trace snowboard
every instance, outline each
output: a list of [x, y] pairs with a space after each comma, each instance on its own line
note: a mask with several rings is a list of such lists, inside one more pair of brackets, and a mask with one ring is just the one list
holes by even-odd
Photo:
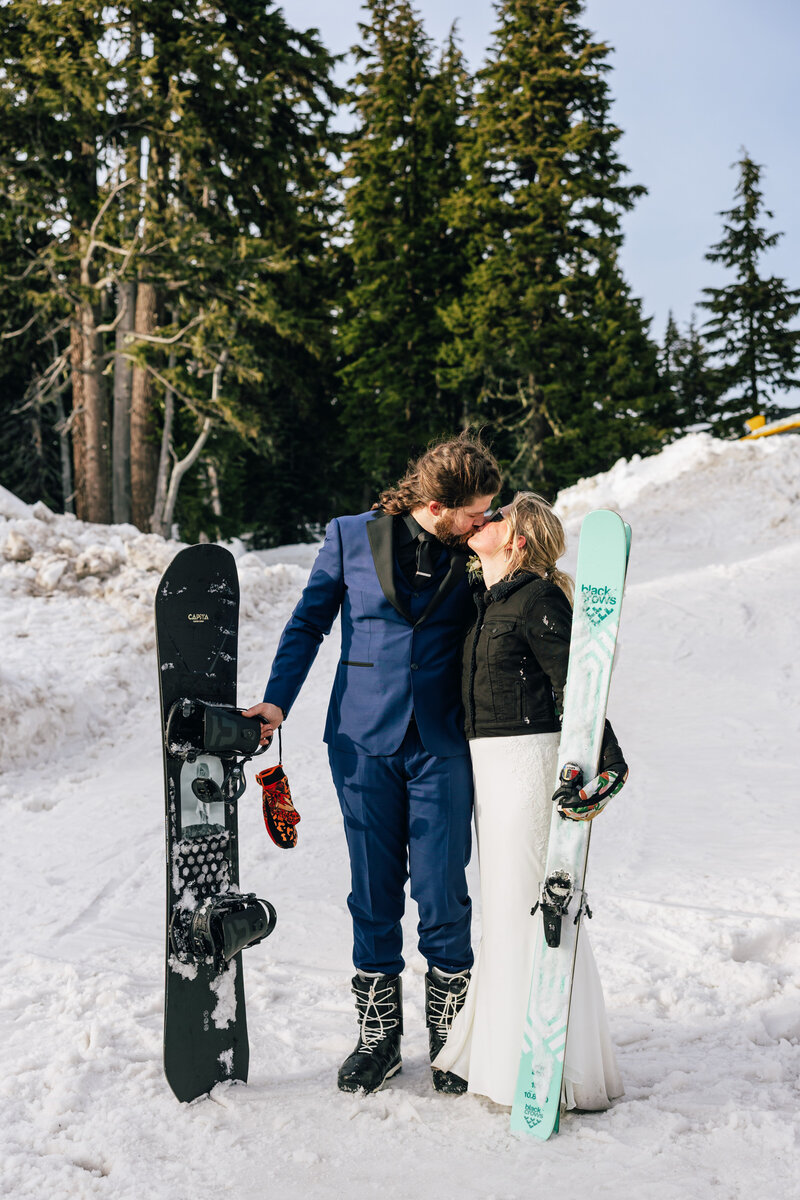
[[[592, 823], [563, 818], [554, 804], [551, 820], [545, 871], [537, 905], [532, 909], [537, 926], [529, 999], [524, 1024], [518, 1078], [511, 1116], [511, 1130], [545, 1139], [558, 1130], [575, 955], [583, 917], [589, 914], [584, 885]], [[632, 531], [615, 511], [597, 510], [588, 514], [582, 524], [578, 553], [570, 649], [555, 792], [564, 763], [579, 765], [586, 783], [597, 774]]]
[[223, 1081], [247, 1080], [249, 1055], [241, 949], [267, 937], [276, 924], [273, 906], [239, 890], [237, 802], [244, 790], [243, 763], [259, 750], [260, 724], [242, 718], [236, 706], [239, 587], [235, 561], [229, 550], [215, 544], [201, 544], [180, 551], [162, 577], [156, 595], [155, 614], [165, 786], [167, 931], [164, 1030], [164, 1069], [169, 1086], [180, 1101], [192, 1101]]

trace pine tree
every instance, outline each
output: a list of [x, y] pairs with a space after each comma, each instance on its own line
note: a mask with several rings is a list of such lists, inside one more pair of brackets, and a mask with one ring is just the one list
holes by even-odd
[[36, 4], [30, 0], [19, 0], [0, 9], [0, 36], [4, 66], [0, 89], [0, 208], [9, 215], [6, 271], [3, 277], [3, 313], [27, 309], [24, 329], [33, 329], [42, 345], [53, 344], [53, 356], [47, 374], [53, 380], [69, 369], [72, 377], [73, 409], [70, 432], [75, 452], [74, 488], [78, 514], [101, 522], [110, 519], [110, 455], [108, 394], [99, 353], [97, 327], [103, 322], [101, 289], [96, 288], [98, 261], [92, 257], [93, 223], [102, 204], [97, 182], [104, 165], [98, 151], [106, 137], [111, 119], [104, 106], [112, 71], [98, 48], [104, 29], [99, 11], [69, 0], [58, 6]]
[[[29, 306], [8, 298], [3, 316], [4, 332], [0, 332], [0, 483], [29, 504], [41, 500], [57, 511], [72, 493], [71, 470], [62, 482], [61, 451], [64, 419], [63, 394], [67, 388], [63, 370], [48, 374], [47, 369], [53, 358], [53, 345], [42, 345], [32, 322]], [[0, 278], [7, 278], [8, 266], [17, 256], [13, 214], [8, 208], [0, 210]]]
[[456, 299], [445, 314], [451, 336], [443, 354], [445, 379], [470, 398], [470, 418], [491, 424], [496, 448], [511, 465], [510, 483], [550, 490], [609, 464], [620, 454], [656, 447], [667, 433], [654, 419], [661, 402], [656, 356], [638, 301], [632, 298], [618, 265], [622, 218], [645, 189], [625, 182], [626, 169], [618, 157], [619, 130], [611, 119], [606, 45], [594, 41], [580, 23], [581, 0], [503, 0], [497, 6], [499, 21], [486, 65], [478, 72], [475, 102], [462, 155], [465, 181], [449, 209], [455, 226], [469, 235], [471, 266], [463, 297]]
[[[138, 525], [168, 530], [175, 515], [175, 485], [188, 461], [200, 470], [220, 431], [230, 430], [256, 453], [274, 453], [270, 515], [263, 512], [261, 497], [250, 496], [251, 522], [274, 524], [274, 510], [289, 521], [287, 495], [303, 510], [303, 482], [285, 474], [277, 444], [290, 435], [310, 439], [325, 425], [331, 400], [331, 283], [328, 270], [334, 201], [328, 154], [336, 139], [327, 130], [338, 95], [330, 80], [333, 61], [314, 34], [292, 30], [279, 10], [251, 0], [203, 6], [191, 12], [146, 0], [99, 11], [69, 0], [55, 6], [21, 0], [0, 10], [5, 69], [0, 90], [0, 199], [15, 215], [15, 262], [0, 288], [27, 309], [39, 339], [59, 339], [58, 354], [70, 364], [78, 514], [94, 520], [118, 519], [125, 492], [110, 454], [127, 455], [132, 512]], [[128, 450], [120, 436], [129, 420]]]
[[800, 330], [792, 327], [800, 312], [800, 290], [790, 290], [782, 277], [761, 275], [761, 258], [781, 240], [781, 232], [767, 232], [764, 222], [775, 215], [765, 207], [761, 181], [763, 167], [754, 163], [745, 150], [738, 164], [739, 179], [735, 194], [738, 204], [723, 213], [724, 235], [706, 255], [707, 260], [718, 263], [734, 273], [733, 282], [721, 288], [705, 288], [701, 307], [711, 314], [702, 329], [703, 338], [717, 365], [722, 395], [711, 418], [713, 432], [724, 435], [741, 436], [744, 418], [762, 413], [774, 416], [782, 411], [775, 403], [776, 394], [800, 386]]
[[[339, 93], [330, 81], [333, 61], [313, 32], [293, 31], [281, 14], [252, 1], [212, 7], [201, 19], [177, 22], [168, 6], [163, 28], [153, 33], [165, 76], [180, 93], [170, 104], [177, 146], [169, 160], [165, 198], [156, 188], [151, 208], [154, 249], [169, 230], [169, 272], [162, 271], [156, 252], [147, 278], [158, 296], [171, 295], [171, 322], [159, 333], [171, 339], [181, 332], [182, 360], [158, 373], [179, 388], [185, 410], [174, 430], [181, 448], [191, 446], [191, 435], [213, 426], [209, 451], [218, 459], [234, 445], [226, 429], [238, 435], [257, 479], [270, 478], [270, 512], [263, 509], [263, 491], [250, 489], [239, 501], [225, 500], [222, 510], [241, 513], [241, 529], [254, 529], [261, 540], [300, 539], [304, 523], [327, 517], [329, 473], [320, 468], [319, 441], [332, 426], [331, 247], [335, 203], [329, 153], [338, 141], [328, 128]], [[242, 474], [220, 469], [221, 487]], [[183, 278], [177, 293], [173, 281], [177, 264]], [[151, 342], [156, 367], [163, 352]]]
[[681, 340], [680, 331], [671, 309], [668, 314], [663, 341], [659, 357], [659, 366], [662, 382], [667, 392], [673, 399], [673, 408], [678, 422], [679, 403], [678, 392], [680, 374], [679, 355]]
[[681, 333], [670, 311], [668, 316], [663, 345], [660, 356], [661, 381], [669, 398], [669, 413], [674, 437], [690, 431], [705, 430], [710, 428], [720, 396], [720, 382], [718, 373], [710, 365], [708, 351], [697, 326], [696, 317], [692, 315], [685, 333]]
[[445, 332], [440, 312], [458, 292], [465, 269], [464, 240], [449, 228], [443, 205], [461, 177], [455, 146], [469, 81], [453, 34], [437, 61], [418, 14], [407, 0], [369, 0], [369, 22], [359, 26], [363, 43], [354, 50], [360, 67], [351, 84], [350, 98], [358, 125], [347, 141], [345, 202], [351, 272], [344, 298], [339, 333], [344, 358], [340, 372], [343, 429], [366, 488], [361, 503], [403, 471], [409, 456], [435, 436], [454, 431], [462, 422], [462, 406], [457, 394], [442, 387], [437, 378], [438, 356]]
[[[62, 487], [59, 426], [64, 420], [63, 405], [56, 381], [49, 389], [44, 373], [50, 357], [49, 351], [37, 344], [38, 340], [33, 330], [29, 330], [15, 338], [0, 341], [0, 484], [29, 504], [41, 500], [56, 511], [62, 507], [63, 495], [72, 492], [71, 474], [66, 487]], [[16, 319], [18, 328], [24, 324], [23, 310], [7, 312], [10, 325]], [[0, 237], [0, 262], [3, 254], [3, 243]]]

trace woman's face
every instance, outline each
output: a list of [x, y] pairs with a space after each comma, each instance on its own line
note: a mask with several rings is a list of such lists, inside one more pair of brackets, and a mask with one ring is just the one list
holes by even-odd
[[510, 532], [509, 523], [505, 518], [511, 505], [507, 505], [497, 511], [503, 514], [503, 519], [490, 519], [468, 539], [468, 545], [477, 553], [483, 557], [490, 557], [502, 550], [508, 542]]

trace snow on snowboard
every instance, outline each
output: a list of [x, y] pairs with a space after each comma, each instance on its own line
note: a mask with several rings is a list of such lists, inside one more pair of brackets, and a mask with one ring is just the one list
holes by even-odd
[[161, 579], [156, 596], [155, 613], [165, 775], [167, 875], [167, 925], [164, 1066], [168, 1083], [179, 1100], [191, 1101], [225, 1080], [247, 1080], [249, 1058], [241, 950], [266, 938], [275, 926], [275, 911], [269, 903], [239, 891], [237, 801], [244, 790], [243, 763], [259, 750], [260, 723], [242, 718], [236, 704], [239, 586], [234, 557], [220, 545], [202, 544], [180, 551]]
[[[529, 1000], [524, 1024], [518, 1081], [511, 1115], [511, 1129], [545, 1139], [558, 1129], [575, 956], [582, 918], [587, 909], [584, 883], [592, 822], [566, 820], [553, 806], [546, 864], [537, 910], [537, 930]], [[577, 764], [587, 782], [597, 774], [630, 545], [630, 529], [616, 512], [601, 509], [588, 514], [582, 523], [577, 562], [573, 616], [556, 789], [563, 764]]]

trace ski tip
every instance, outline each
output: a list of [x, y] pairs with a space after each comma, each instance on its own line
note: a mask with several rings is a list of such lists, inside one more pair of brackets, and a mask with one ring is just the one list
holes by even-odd
[[618, 511], [610, 508], [597, 508], [589, 511], [583, 518], [583, 524], [590, 522], [591, 524], [600, 523], [620, 523], [627, 529], [629, 529], [622, 516]]

